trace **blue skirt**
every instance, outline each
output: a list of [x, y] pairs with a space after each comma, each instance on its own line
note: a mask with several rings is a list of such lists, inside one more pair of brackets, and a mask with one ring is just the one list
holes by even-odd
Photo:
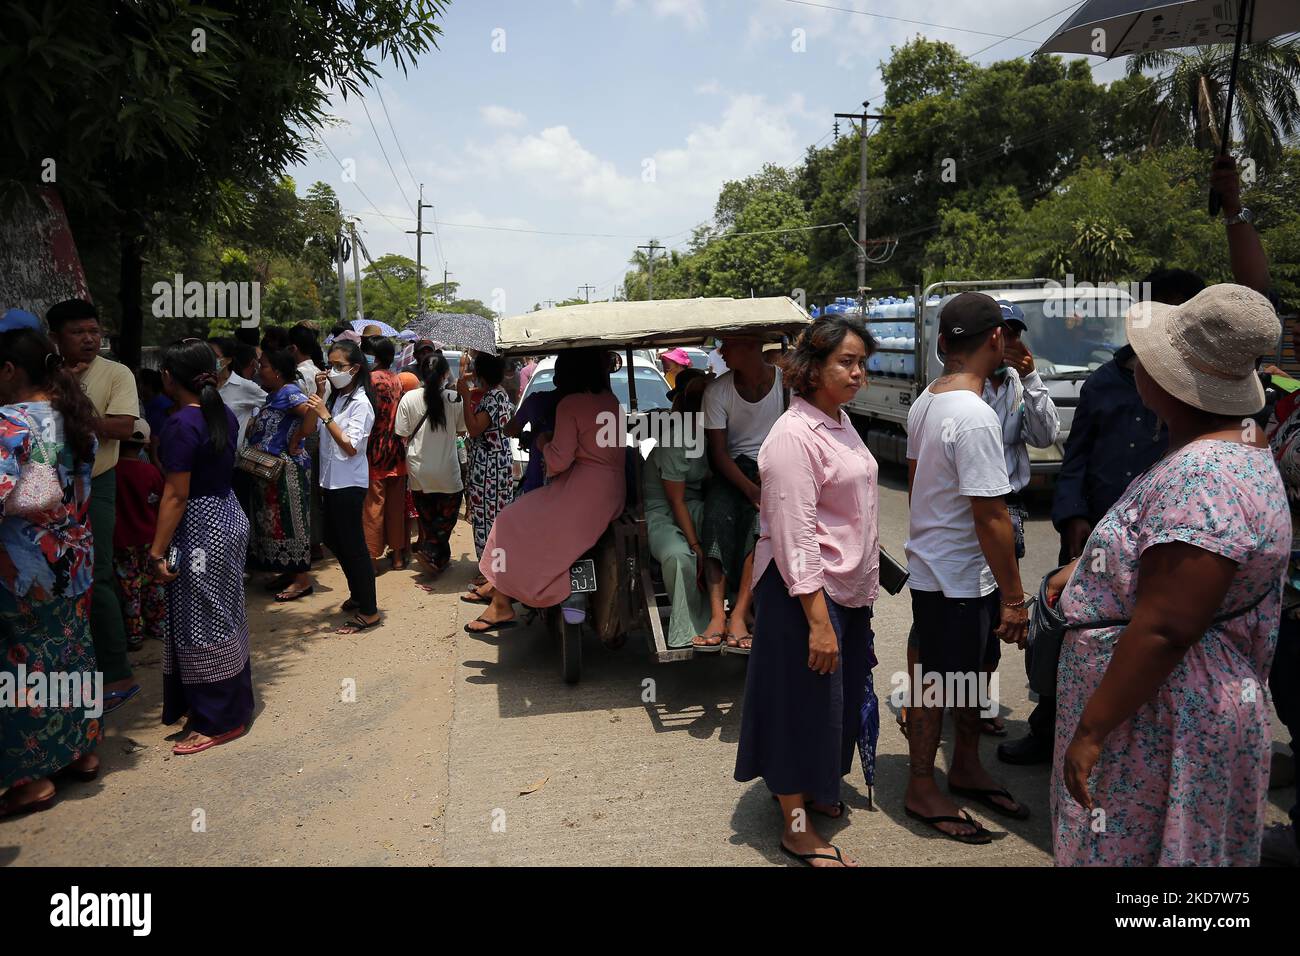
[[861, 714], [873, 661], [872, 607], [846, 608], [826, 597], [830, 620], [839, 642], [840, 662], [834, 674], [819, 675], [808, 667], [808, 624], [799, 599], [790, 595], [774, 561], [770, 563], [755, 589], [755, 626], [744, 695], [739, 745], [734, 777], [743, 783], [761, 776], [769, 789], [776, 794], [804, 793], [804, 798], [832, 804], [839, 800], [841, 778], [850, 772], [861, 725]]

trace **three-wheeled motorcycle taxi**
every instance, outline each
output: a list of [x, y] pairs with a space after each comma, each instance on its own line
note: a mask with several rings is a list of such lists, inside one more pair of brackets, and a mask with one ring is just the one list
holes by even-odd
[[540, 614], [560, 647], [561, 674], [566, 683], [576, 683], [581, 675], [583, 627], [589, 625], [606, 648], [621, 648], [631, 633], [644, 628], [653, 654], [661, 662], [690, 659], [695, 653], [690, 647], [672, 649], [665, 644], [664, 623], [671, 610], [656, 564], [649, 551], [643, 502], [640, 493], [643, 461], [635, 435], [660, 433], [646, 418], [663, 412], [638, 409], [633, 352], [642, 349], [662, 350], [676, 346], [699, 346], [711, 339], [740, 334], [776, 341], [791, 339], [812, 321], [807, 312], [788, 296], [744, 299], [714, 298], [605, 302], [545, 309], [500, 320], [496, 338], [498, 352], [507, 356], [541, 356], [575, 348], [600, 347], [622, 355], [622, 370], [627, 373], [629, 406], [626, 410], [630, 468], [635, 477], [625, 510], [608, 528], [593, 548], [572, 566], [569, 578], [574, 595], [582, 595], [586, 605], [532, 609], [529, 620]]

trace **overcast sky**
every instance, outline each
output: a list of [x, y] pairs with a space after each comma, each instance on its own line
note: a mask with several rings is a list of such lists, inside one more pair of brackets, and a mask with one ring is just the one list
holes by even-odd
[[[983, 0], [979, 5], [947, 0], [580, 0], [454, 0], [447, 13], [440, 49], [425, 55], [408, 75], [385, 63], [378, 92], [332, 104], [340, 123], [323, 137], [340, 162], [356, 167], [354, 183], [325, 150], [292, 172], [302, 193], [318, 178], [334, 185], [346, 213], [356, 215], [371, 256], [394, 251], [414, 258], [416, 183], [424, 183], [427, 230], [436, 216], [438, 234], [423, 241], [427, 281], [440, 281], [445, 265], [461, 292], [513, 315], [540, 301], [581, 295], [579, 286], [591, 283], [593, 300], [609, 297], [619, 285], [634, 247], [653, 238], [670, 247], [682, 245], [692, 227], [709, 219], [721, 183], [756, 172], [765, 162], [796, 165], [809, 145], [829, 141], [834, 113], [856, 111], [863, 99], [884, 105], [879, 63], [916, 33], [954, 43], [961, 50], [984, 63], [1028, 54], [1073, 10], [1062, 0]], [[1122, 67], [1093, 58], [1099, 80], [1113, 79]]]

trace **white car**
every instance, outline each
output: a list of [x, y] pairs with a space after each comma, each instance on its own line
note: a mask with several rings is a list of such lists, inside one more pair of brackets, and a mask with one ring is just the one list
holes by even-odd
[[[634, 353], [633, 362], [638, 409], [642, 411], [670, 408], [672, 403], [667, 397], [669, 386], [656, 361], [651, 360]], [[516, 411], [530, 395], [542, 391], [550, 391], [554, 389], [555, 356], [549, 356], [540, 360], [525, 389], [520, 396]], [[621, 368], [610, 376], [612, 390], [625, 410], [630, 407], [627, 369]], [[521, 447], [518, 439], [510, 438], [513, 460], [513, 475], [516, 482], [522, 479], [529, 460], [528, 452]], [[529, 431], [531, 426], [525, 425], [523, 431]]]

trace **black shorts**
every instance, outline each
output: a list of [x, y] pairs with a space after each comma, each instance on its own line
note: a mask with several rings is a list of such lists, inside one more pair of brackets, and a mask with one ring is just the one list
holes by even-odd
[[1000, 661], [1001, 641], [993, 634], [1000, 621], [1000, 592], [996, 589], [984, 598], [950, 598], [941, 593], [915, 590], [911, 591], [918, 664], [924, 674], [969, 674], [994, 670]]

